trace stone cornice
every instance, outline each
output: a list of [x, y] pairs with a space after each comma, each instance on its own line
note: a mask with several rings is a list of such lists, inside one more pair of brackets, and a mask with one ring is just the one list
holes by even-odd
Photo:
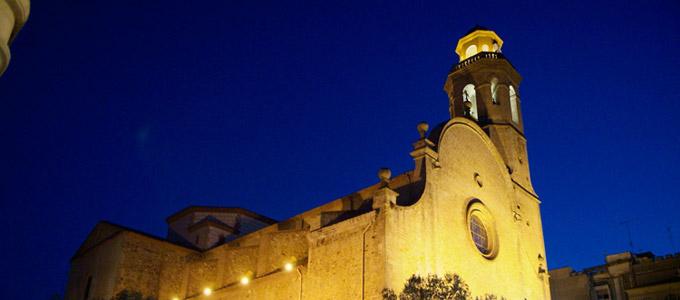
[[369, 212], [343, 221], [335, 224], [312, 231], [309, 236], [310, 241], [314, 243], [322, 239], [326, 239], [343, 233], [349, 231], [362, 229], [362, 226], [366, 225], [370, 223], [375, 219], [376, 212], [377, 211], [373, 210]]
[[0, 75], [2, 75], [6, 69], [10, 60], [10, 53], [9, 48], [7, 45], [0, 43]]
[[11, 57], [9, 47], [12, 42], [26, 21], [27, 21], [30, 9], [30, 0], [0, 0], [0, 18], [10, 18], [13, 16], [14, 20], [14, 24], [1, 24], [11, 26], [11, 32], [9, 32], [9, 36], [6, 35], [6, 32], [0, 36], [0, 77], [7, 68]]
[[5, 1], [11, 9], [14, 15], [15, 19], [15, 25], [12, 31], [12, 34], [7, 44], [11, 44], [12, 40], [14, 39], [16, 35], [21, 29], [26, 22], [28, 18], [30, 11], [30, 0], [0, 0], [1, 1]]
[[14, 13], [16, 19], [16, 23], [23, 24], [27, 21], [30, 11], [30, 0], [3, 0], [11, 7]]
[[272, 224], [278, 223], [278, 221], [243, 208], [237, 207], [223, 207], [201, 206], [190, 206], [181, 210], [166, 218], [166, 223], [171, 223], [191, 213], [204, 213], [208, 214], [215, 213], [229, 213], [243, 215], [260, 221], [271, 225]]

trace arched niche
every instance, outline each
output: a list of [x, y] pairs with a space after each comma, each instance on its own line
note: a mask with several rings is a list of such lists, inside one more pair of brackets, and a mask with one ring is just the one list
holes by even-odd
[[466, 50], [465, 54], [466, 58], [466, 59], [471, 57], [478, 53], [476, 45], [470, 45]]
[[512, 85], [509, 85], [509, 99], [510, 105], [512, 122], [513, 121], [516, 125], [519, 121], [519, 115], [516, 91]]
[[473, 119], [478, 120], [478, 113], [476, 97], [476, 93], [475, 86], [472, 84], [467, 84], [463, 89], [463, 104], [467, 101], [471, 102], [470, 115]]
[[498, 83], [498, 78], [494, 77], [492, 77], [490, 81], [490, 89], [492, 101], [493, 104], [499, 104], [498, 95], [499, 84]]

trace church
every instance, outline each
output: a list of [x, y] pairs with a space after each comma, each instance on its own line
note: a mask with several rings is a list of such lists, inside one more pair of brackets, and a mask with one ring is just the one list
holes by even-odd
[[121, 295], [136, 295], [137, 299], [177, 300], [184, 299], [383, 299], [383, 291], [390, 290], [399, 293], [411, 276], [456, 274], [465, 281], [473, 298], [494, 295], [499, 299], [551, 299], [540, 211], [540, 200], [532, 187], [519, 86], [522, 79], [502, 50], [504, 40], [489, 28], [475, 27], [459, 40], [455, 49], [460, 59], [450, 70], [443, 87], [448, 99], [450, 119], [435, 125], [417, 124], [411, 153], [415, 165], [411, 171], [393, 175], [389, 169], [379, 169], [375, 183], [280, 222], [243, 208], [190, 206], [166, 218], [167, 237], [158, 237], [108, 222], [101, 222], [94, 227], [72, 258], [65, 298], [69, 300], [121, 299]]

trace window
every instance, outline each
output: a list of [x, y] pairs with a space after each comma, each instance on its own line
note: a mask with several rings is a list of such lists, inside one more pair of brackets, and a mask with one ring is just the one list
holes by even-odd
[[477, 46], [475, 45], [470, 45], [467, 49], [465, 53], [465, 55], [466, 59], [471, 57], [478, 53], [477, 48]]
[[509, 96], [511, 112], [512, 121], [517, 124], [518, 122], [518, 116], [517, 97], [516, 92], [513, 86], [509, 86]]
[[[470, 116], [476, 120], [478, 120], [477, 106], [476, 97], [476, 92], [475, 87], [473, 84], [469, 84], [464, 87], [463, 92], [463, 104], [465, 105], [465, 101], [469, 101], [471, 105], [470, 108]], [[465, 107], [464, 105], [464, 109], [466, 109]]]
[[482, 52], [489, 52], [489, 46], [485, 44], [483, 45], [482, 46]]
[[607, 285], [598, 285], [600, 286], [595, 286], [596, 299], [599, 300], [606, 300], [610, 299], [610, 293], [609, 286]]
[[490, 250], [490, 246], [488, 238], [488, 234], [486, 229], [482, 221], [476, 215], [472, 215], [470, 222], [470, 230], [472, 237], [474, 243], [477, 248], [482, 254], [487, 255], [491, 252]]
[[471, 245], [478, 252], [484, 257], [488, 259], [494, 259], [498, 252], [498, 240], [492, 215], [481, 201], [475, 198], [468, 206], [467, 223]]
[[497, 92], [498, 88], [498, 79], [495, 77], [493, 77], [490, 82], [491, 93], [492, 97], [492, 103], [494, 104], [498, 104]]

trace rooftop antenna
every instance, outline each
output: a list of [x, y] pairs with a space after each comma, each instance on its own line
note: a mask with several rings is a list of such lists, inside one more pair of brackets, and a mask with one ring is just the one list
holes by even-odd
[[677, 250], [678, 248], [676, 246], [673, 236], [671, 226], [667, 226], [667, 229], [670, 242], [672, 249], [671, 247], [671, 252], [673, 252]]
[[627, 235], [628, 239], [629, 247], [630, 252], [634, 252], [634, 247], [631, 233], [630, 224], [632, 220], [630, 219], [628, 220], [627, 220], [620, 222], [620, 224], [624, 224], [626, 227], [627, 231]]

